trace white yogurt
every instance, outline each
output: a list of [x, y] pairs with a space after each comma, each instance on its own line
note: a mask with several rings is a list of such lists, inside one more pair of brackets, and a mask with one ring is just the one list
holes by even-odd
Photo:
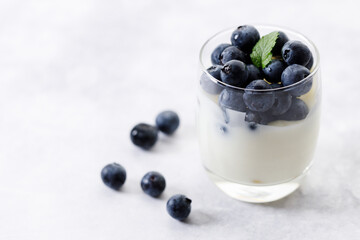
[[320, 114], [320, 108], [316, 101], [313, 90], [300, 98], [306, 103], [310, 110], [308, 115], [304, 120], [296, 121], [278, 121], [265, 125], [257, 125], [256, 130], [251, 130], [248, 123], [244, 121], [245, 113], [238, 112], [230, 110], [226, 110], [230, 120], [228, 124], [225, 123], [223, 113], [218, 104], [218, 100], [216, 95], [209, 95], [200, 88], [198, 95], [197, 128], [200, 147], [204, 166], [214, 174], [227, 180], [238, 183], [249, 184], [274, 184], [288, 181], [301, 175], [311, 163], [315, 149], [319, 130]]

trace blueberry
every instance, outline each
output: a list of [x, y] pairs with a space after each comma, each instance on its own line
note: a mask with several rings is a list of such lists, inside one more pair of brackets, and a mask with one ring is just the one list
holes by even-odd
[[280, 60], [274, 60], [262, 70], [267, 81], [272, 83], [276, 83], [281, 81], [281, 75], [283, 71], [287, 66], [286, 63]]
[[283, 120], [291, 121], [295, 121], [305, 119], [309, 112], [307, 105], [300, 99], [296, 98], [293, 98], [292, 103], [288, 111], [279, 117], [280, 118]]
[[311, 57], [309, 61], [305, 66], [307, 69], [311, 70], [311, 69], [313, 65], [314, 59], [313, 60], [313, 56], [311, 53]]
[[119, 189], [124, 183], [126, 179], [126, 170], [121, 165], [116, 163], [106, 165], [102, 170], [101, 173], [102, 182], [103, 181], [105, 185], [115, 190], [119, 190]]
[[292, 101], [292, 97], [289, 93], [285, 92], [276, 92], [275, 95], [275, 101], [272, 107], [268, 110], [272, 116], [278, 116], [283, 114], [286, 112], [287, 112], [291, 105]]
[[252, 111], [260, 112], [264, 112], [271, 108], [274, 103], [275, 99], [274, 93], [271, 91], [255, 91], [258, 90], [263, 90], [272, 89], [270, 85], [263, 80], [254, 80], [247, 86], [245, 92], [243, 96], [244, 101], [247, 107]]
[[272, 52], [274, 56], [282, 55], [281, 54], [281, 50], [285, 43], [289, 41], [289, 39], [285, 33], [281, 31], [277, 32], [279, 33], [278, 38], [276, 40], [275, 46], [273, 48]]
[[155, 127], [148, 124], [142, 123], [140, 123], [135, 126], [131, 131], [130, 136], [132, 141], [135, 145], [140, 147], [144, 149], [149, 149], [156, 143], [158, 136], [158, 129]]
[[159, 113], [157, 117], [156, 118], [156, 125], [160, 131], [164, 133], [169, 135], [173, 134], [178, 127], [180, 122], [179, 116], [174, 112], [172, 111], [164, 111], [160, 113]]
[[224, 83], [239, 87], [244, 87], [247, 85], [248, 73], [246, 66], [244, 63], [238, 60], [231, 60], [224, 65], [221, 70], [221, 79]]
[[224, 64], [231, 60], [238, 60], [244, 62], [247, 60], [247, 57], [245, 53], [238, 48], [234, 46], [229, 46], [231, 47], [227, 47], [221, 54], [220, 57], [222, 64]]
[[282, 50], [282, 56], [285, 62], [289, 65], [296, 64], [303, 65], [303, 66], [307, 65], [310, 60], [311, 56], [311, 52], [309, 48], [306, 45], [299, 41], [293, 40], [289, 40], [291, 41], [286, 42], [283, 47]]
[[[300, 65], [294, 64], [289, 66], [283, 71], [281, 78], [281, 81], [284, 87], [285, 86], [289, 86], [293, 84], [297, 83], [308, 76], [311, 72], [305, 67]], [[309, 92], [312, 86], [312, 79], [311, 79], [306, 80], [306, 81], [296, 85], [288, 89], [289, 93], [290, 93], [294, 96], [299, 96], [303, 95], [308, 92]]]
[[222, 108], [226, 108], [241, 112], [245, 112], [246, 110], [246, 106], [243, 100], [243, 92], [239, 90], [227, 89], [225, 89], [220, 93], [219, 98], [219, 104]]
[[271, 122], [275, 120], [277, 120], [268, 112], [255, 112], [248, 110], [246, 111], [245, 120], [246, 122], [259, 124], [266, 125]]
[[264, 78], [263, 77], [261, 70], [254, 65], [253, 64], [249, 64], [247, 65], [248, 75], [248, 81], [249, 83], [254, 80], [260, 79]]
[[221, 62], [221, 57], [220, 59], [221, 53], [228, 47], [232, 45], [228, 44], [224, 43], [225, 44], [221, 44], [217, 46], [214, 50], [211, 55], [211, 58], [212, 64], [217, 65], [223, 64]]
[[260, 35], [256, 28], [252, 26], [248, 25], [242, 25], [244, 26], [240, 26], [232, 33], [231, 40], [232, 45], [233, 45], [239, 48], [243, 51], [247, 53], [251, 53], [253, 48], [260, 38]]
[[[201, 86], [204, 90], [205, 91], [210, 94], [214, 94], [215, 95], [220, 93], [223, 88], [223, 87], [214, 81], [210, 79], [210, 77], [205, 73], [203, 73], [200, 79], [200, 84]], [[211, 67], [207, 69], [207, 72], [213, 77], [219, 80], [220, 80], [220, 73], [222, 66], [216, 65], [215, 66], [211, 66]]]
[[189, 215], [191, 211], [191, 204], [192, 200], [191, 200], [184, 195], [178, 194], [173, 196], [168, 200], [167, 205], [167, 211], [172, 218], [173, 216], [173, 218], [181, 221], [186, 219]]
[[164, 190], [166, 186], [166, 182], [165, 179], [162, 174], [159, 173], [154, 171], [153, 171], [146, 173], [143, 177], [141, 181], [141, 187], [144, 192], [149, 195], [153, 197], [158, 197]]

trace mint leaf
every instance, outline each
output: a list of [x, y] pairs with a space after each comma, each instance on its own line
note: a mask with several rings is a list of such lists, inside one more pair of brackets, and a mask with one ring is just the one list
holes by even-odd
[[272, 54], [271, 52], [273, 48], [274, 47], [279, 34], [278, 32], [271, 32], [260, 39], [253, 48], [252, 52], [250, 55], [252, 61], [255, 66], [259, 67], [264, 68], [271, 62], [272, 58]]

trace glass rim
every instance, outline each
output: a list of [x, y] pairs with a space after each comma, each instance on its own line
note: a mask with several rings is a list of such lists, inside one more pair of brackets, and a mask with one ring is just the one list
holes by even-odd
[[314, 61], [313, 71], [306, 77], [296, 83], [278, 88], [272, 89], [248, 89], [235, 86], [225, 83], [215, 78], [210, 74], [208, 72], [202, 60], [203, 53], [205, 48], [210, 41], [222, 34], [227, 32], [234, 31], [237, 27], [228, 28], [220, 31], [216, 33], [206, 40], [202, 46], [200, 50], [199, 57], [199, 61], [201, 68], [202, 72], [204, 72], [210, 80], [216, 84], [222, 85], [224, 87], [231, 88], [236, 90], [256, 92], [264, 92], [279, 91], [289, 89], [311, 80], [313, 76], [317, 73], [320, 67], [320, 55], [318, 50], [315, 44], [307, 37], [301, 33], [295, 30], [285, 27], [274, 25], [251, 25], [256, 28], [260, 27], [261, 28], [275, 28], [279, 30], [277, 31], [282, 31], [286, 33], [290, 32], [296, 35], [298, 35], [305, 39], [311, 46], [313, 48], [316, 55], [316, 61]]

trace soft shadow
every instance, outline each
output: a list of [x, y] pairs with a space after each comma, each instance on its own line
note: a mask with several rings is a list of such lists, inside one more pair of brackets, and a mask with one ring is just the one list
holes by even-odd
[[214, 216], [211, 215], [200, 210], [193, 210], [190, 214], [188, 218], [183, 221], [182, 222], [186, 224], [193, 225], [208, 225], [214, 222], [215, 220]]

